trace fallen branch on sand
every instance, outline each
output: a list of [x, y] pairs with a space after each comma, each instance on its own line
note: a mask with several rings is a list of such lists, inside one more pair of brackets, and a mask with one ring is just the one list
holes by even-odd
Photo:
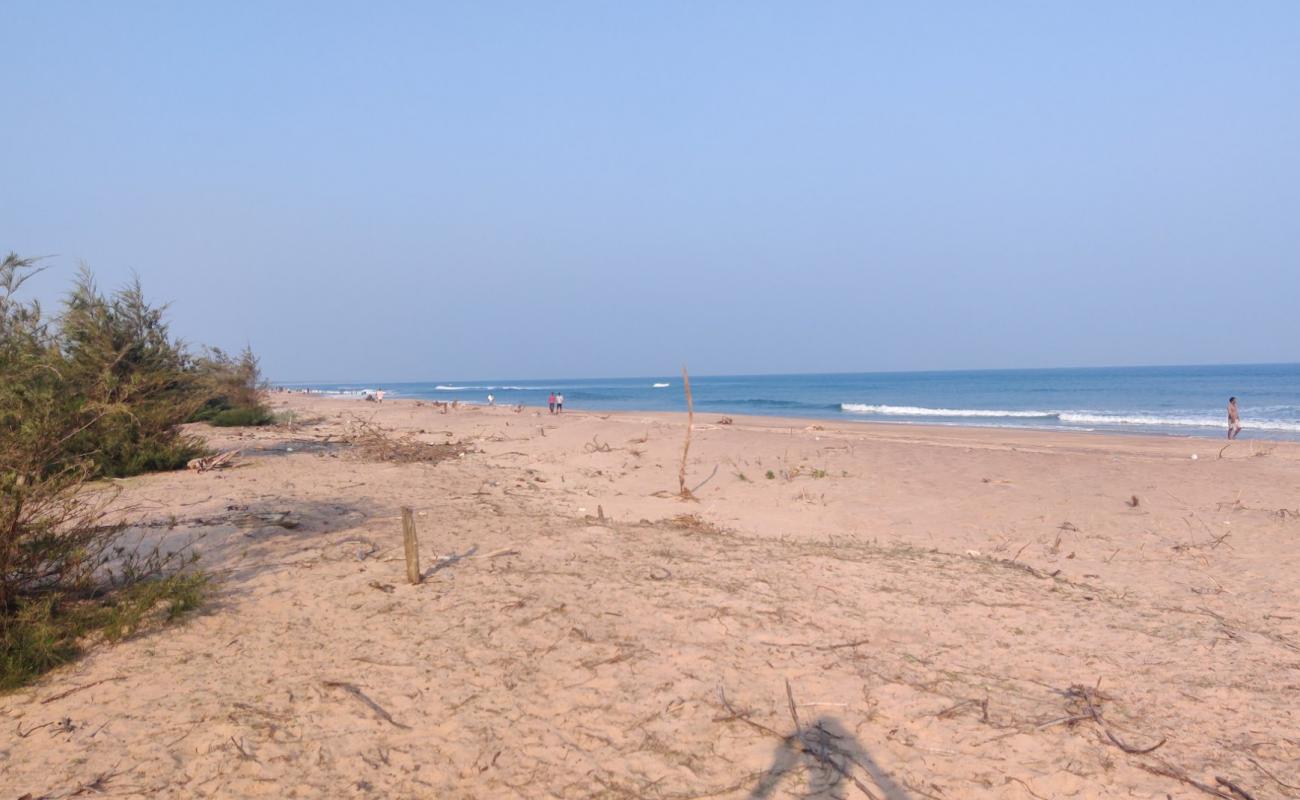
[[611, 452], [612, 448], [608, 443], [600, 442], [598, 436], [594, 434], [592, 441], [584, 444], [584, 452], [589, 453], [595, 453], [600, 452], [604, 453]]
[[692, 489], [690, 491], [692, 497], [694, 493], [698, 491], [711, 480], [715, 477], [719, 469], [719, 465], [715, 465], [714, 469], [710, 475]]
[[[1213, 787], [1195, 780], [1184, 772], [1163, 761], [1158, 761], [1156, 766], [1141, 763], [1137, 763], [1138, 767], [1154, 775], [1171, 778], [1187, 784], [1207, 794], [1227, 800], [1243, 800], [1242, 795], [1228, 794], [1220, 791]], [[1250, 795], [1243, 796], [1248, 800]]]
[[324, 681], [323, 685], [328, 688], [340, 688], [346, 691], [365, 705], [381, 719], [398, 728], [408, 729], [411, 727], [395, 721], [390, 713], [380, 706], [366, 695], [356, 686], [350, 683], [337, 681]]
[[92, 682], [88, 684], [76, 686], [72, 688], [51, 696], [41, 701], [41, 704], [47, 704], [64, 698], [80, 691], [109, 682], [125, 680], [125, 676], [119, 675]]
[[187, 462], [187, 469], [194, 470], [199, 473], [235, 466], [232, 460], [242, 452], [238, 450], [230, 450], [211, 456], [192, 459]]
[[1066, 696], [1083, 702], [1089, 717], [1096, 722], [1110, 742], [1126, 753], [1140, 755], [1151, 753], [1166, 743], [1167, 739], [1163, 738], [1151, 747], [1141, 748], [1131, 746], [1116, 737], [1104, 720], [1098, 707], [1092, 700], [1096, 699], [1100, 702], [1100, 697], [1096, 690], [1080, 685], [1075, 685], [1065, 692]]

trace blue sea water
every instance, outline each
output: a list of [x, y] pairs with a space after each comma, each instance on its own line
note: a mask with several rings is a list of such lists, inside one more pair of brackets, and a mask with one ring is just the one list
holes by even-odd
[[[1226, 429], [1226, 404], [1229, 396], [1237, 396], [1244, 428], [1243, 437], [1300, 440], [1300, 364], [1238, 365], [739, 376], [691, 376], [696, 414], [753, 414], [850, 421], [1008, 427], [1222, 437]], [[282, 384], [288, 388], [308, 388], [347, 399], [380, 387], [391, 397], [484, 403], [490, 391], [499, 405], [545, 405], [550, 391], [563, 392], [567, 410], [685, 411], [685, 402], [680, 374], [639, 378], [406, 382], [377, 385], [353, 383]]]

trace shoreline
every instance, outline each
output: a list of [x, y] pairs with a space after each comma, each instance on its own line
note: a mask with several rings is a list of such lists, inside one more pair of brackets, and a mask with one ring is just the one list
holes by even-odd
[[[717, 419], [727, 418], [753, 429], [810, 429], [817, 426], [847, 434], [864, 429], [881, 438], [909, 438], [905, 431], [913, 431], [912, 437], [950, 435], [960, 437], [963, 432], [978, 432], [976, 439], [988, 436], [1077, 437], [1151, 443], [1178, 442], [1202, 445], [1201, 458], [1207, 449], [1217, 453], [1224, 445], [1257, 443], [1271, 448], [1275, 446], [1300, 453], [1300, 440], [1290, 438], [1240, 437], [1230, 442], [1225, 435], [1221, 438], [1189, 434], [1097, 429], [1052, 428], [1023, 425], [983, 425], [975, 423], [935, 423], [902, 421], [860, 420], [855, 419], [695, 411], [696, 427], [704, 425], [717, 426]], [[687, 411], [641, 410], [618, 409], [610, 410], [584, 408], [568, 408], [556, 417], [647, 418], [667, 422], [684, 422]], [[437, 405], [440, 401], [406, 397], [386, 397], [383, 403], [372, 404], [358, 398], [311, 394], [285, 393], [289, 396], [310, 398], [324, 402], [360, 403], [365, 408], [395, 405], [416, 407]], [[481, 401], [458, 401], [461, 409], [513, 414], [513, 406], [498, 403], [492, 407]], [[523, 415], [550, 417], [547, 407], [524, 405]], [[898, 437], [888, 437], [888, 431], [901, 431]], [[1242, 434], [1250, 434], [1250, 427], [1245, 427]]]

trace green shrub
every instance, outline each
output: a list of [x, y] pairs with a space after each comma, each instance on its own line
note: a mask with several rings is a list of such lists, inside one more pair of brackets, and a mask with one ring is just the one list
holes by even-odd
[[250, 426], [271, 424], [274, 419], [266, 400], [266, 387], [261, 375], [259, 360], [248, 346], [236, 358], [218, 348], [208, 348], [203, 357], [197, 360], [194, 370], [204, 398], [203, 403], [190, 415], [190, 421], [207, 422], [219, 426]]
[[14, 687], [75, 656], [86, 637], [97, 632], [110, 639], [128, 635], [152, 620], [173, 617], [198, 604], [205, 577], [189, 569], [194, 560], [156, 550], [127, 554], [117, 546], [125, 524], [108, 513], [117, 495], [91, 483], [97, 478], [179, 467], [203, 450], [198, 439], [184, 434], [179, 426], [204, 400], [194, 366], [181, 343], [171, 338], [160, 309], [148, 306], [137, 282], [108, 298], [97, 291], [88, 273], [82, 273], [57, 320], [46, 320], [37, 302], [20, 302], [16, 296], [23, 283], [39, 270], [31, 261], [11, 254], [0, 262], [0, 689]]
[[274, 421], [274, 417], [269, 410], [262, 408], [232, 408], [217, 412], [210, 420], [211, 425], [220, 427], [260, 426], [270, 424]]

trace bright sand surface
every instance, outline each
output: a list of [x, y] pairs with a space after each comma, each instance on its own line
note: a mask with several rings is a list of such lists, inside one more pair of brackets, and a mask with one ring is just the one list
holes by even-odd
[[[200, 430], [217, 448], [268, 449], [225, 471], [153, 475], [122, 482], [122, 498], [168, 542], [197, 541], [216, 584], [207, 607], [184, 623], [92, 651], [33, 687], [0, 697], [0, 797], [60, 797], [91, 783], [113, 797], [623, 797], [1153, 798], [1233, 795], [1220, 777], [1259, 797], [1299, 797], [1300, 746], [1300, 444], [1208, 440], [834, 423], [697, 415], [686, 478], [699, 501], [676, 498], [685, 415], [564, 413], [462, 407], [448, 413], [412, 400], [374, 404], [275, 394], [274, 401], [308, 419], [294, 430]], [[368, 462], [328, 443], [356, 415], [433, 442], [464, 441], [471, 452], [435, 465]], [[399, 508], [414, 508], [426, 578], [418, 587], [405, 583]], [[298, 528], [236, 524], [242, 512], [291, 512]]]

